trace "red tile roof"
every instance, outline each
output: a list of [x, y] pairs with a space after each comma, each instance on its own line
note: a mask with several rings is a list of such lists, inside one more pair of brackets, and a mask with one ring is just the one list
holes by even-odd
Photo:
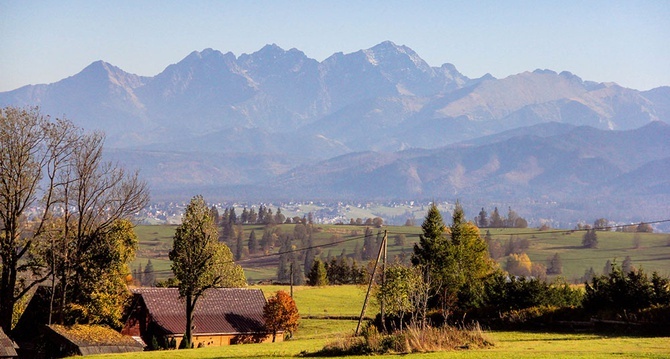
[[[265, 333], [264, 320], [262, 316], [266, 300], [260, 289], [227, 288], [210, 288], [198, 299], [194, 312], [194, 334], [228, 334], [251, 333]], [[137, 296], [141, 296], [152, 319], [169, 333], [177, 335], [184, 333], [186, 320], [185, 307], [185, 300], [179, 297], [178, 288], [139, 288], [132, 291]]]

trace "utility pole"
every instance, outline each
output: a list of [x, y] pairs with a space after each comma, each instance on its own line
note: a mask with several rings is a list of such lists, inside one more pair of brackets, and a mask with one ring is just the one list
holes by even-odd
[[[385, 269], [386, 271], [387, 255], [387, 231], [385, 230], [383, 239], [381, 244], [383, 249], [382, 260], [382, 274], [381, 272], [382, 278], [382, 286], [384, 286], [386, 278]], [[382, 297], [380, 305], [380, 311], [383, 331], [386, 332], [385, 319], [385, 302]]]
[[293, 297], [293, 262], [291, 262], [290, 265], [290, 295], [292, 299]]
[[382, 257], [386, 243], [386, 231], [383, 238], [373, 270], [370, 279], [366, 295], [362, 309], [359, 319], [355, 334], [358, 335], [360, 331], [360, 329], [367, 305], [372, 285], [373, 284], [376, 271], [376, 269]]

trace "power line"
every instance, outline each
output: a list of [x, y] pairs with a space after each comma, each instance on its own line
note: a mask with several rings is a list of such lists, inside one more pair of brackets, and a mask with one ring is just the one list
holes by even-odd
[[[236, 261], [233, 260], [222, 263], [227, 264], [233, 263], [240, 264], [247, 262], [255, 261], [278, 256], [285, 254], [294, 253], [305, 251], [312, 249], [331, 247], [336, 245], [367, 238], [363, 235], [323, 244], [316, 245], [279, 252], [265, 254]], [[639, 225], [640, 224], [654, 224], [670, 222], [670, 219], [663, 219], [665, 220], [647, 221], [641, 222], [637, 224], [620, 225], [612, 226], [589, 228], [565, 230], [555, 230], [543, 231], [508, 233], [501, 234], [506, 236], [523, 235], [532, 235], [561, 234], [577, 232], [584, 232], [590, 230], [608, 231], [613, 229]], [[587, 258], [581, 257], [579, 258], [567, 258], [561, 260], [584, 260], [607, 259], [613, 259], [610, 257], [597, 257]], [[388, 235], [397, 235], [402, 234], [408, 237], [419, 237], [421, 234], [411, 234], [399, 232], [388, 232]], [[172, 273], [172, 270], [156, 270], [152, 273]], [[549, 261], [547, 260], [535, 260], [538, 261]]]

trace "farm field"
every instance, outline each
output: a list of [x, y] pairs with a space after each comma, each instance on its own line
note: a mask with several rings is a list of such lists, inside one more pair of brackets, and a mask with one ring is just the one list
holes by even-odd
[[[493, 229], [482, 229], [482, 235], [490, 233], [491, 238], [500, 242], [504, 247], [511, 238], [528, 240], [529, 247], [525, 250], [532, 262], [548, 265], [549, 259], [558, 252], [563, 264], [563, 272], [561, 276], [570, 282], [579, 283], [585, 272], [592, 267], [597, 274], [601, 274], [608, 260], [621, 264], [626, 256], [630, 256], [635, 267], [641, 268], [648, 272], [657, 271], [664, 276], [670, 276], [670, 235], [662, 233], [640, 233], [598, 232], [598, 248], [583, 248], [581, 243], [584, 232], [571, 230], [555, 230], [541, 231], [532, 228], [520, 229]], [[176, 226], [172, 225], [140, 225], [135, 228], [140, 244], [136, 259], [131, 265], [132, 270], [145, 265], [150, 258], [158, 279], [165, 279], [171, 275], [168, 253], [172, 245], [172, 239]], [[320, 258], [337, 257], [343, 253], [351, 257], [357, 245], [362, 246], [366, 226], [334, 225], [315, 225], [313, 236], [314, 244], [320, 247]], [[404, 257], [406, 261], [411, 256], [414, 244], [418, 241], [421, 228], [417, 226], [386, 226], [381, 229], [372, 228], [375, 234], [386, 229], [388, 237], [388, 260]], [[267, 257], [262, 253], [251, 258], [246, 257], [236, 262], [243, 267], [249, 283], [265, 282], [275, 280], [278, 256]], [[243, 246], [247, 245], [249, 235], [253, 229], [258, 239], [262, 235], [264, 228], [260, 225], [244, 225]], [[285, 224], [278, 226], [283, 233], [292, 233], [295, 225]], [[406, 239], [404, 245], [396, 245], [397, 235], [404, 235]], [[500, 257], [497, 262], [504, 268], [508, 257]], [[273, 248], [268, 254], [276, 253], [279, 248]], [[228, 245], [235, 251], [234, 243]], [[296, 249], [302, 245], [296, 241]]]
[[[594, 334], [538, 333], [511, 331], [493, 331], [484, 333], [495, 346], [485, 349], [462, 350], [447, 352], [425, 353], [410, 354], [409, 358], [423, 359], [428, 358], [567, 358], [670, 358], [670, 338], [664, 337], [653, 338], [639, 337], [613, 337]], [[324, 345], [354, 333], [357, 324], [357, 320], [328, 319], [324, 318], [301, 319], [300, 326], [293, 339], [278, 343], [251, 344], [184, 350], [178, 350], [92, 356], [99, 359], [106, 358], [227, 358], [296, 358], [303, 352], [315, 352], [321, 349]], [[365, 291], [357, 286], [348, 285], [319, 288], [301, 287], [294, 288], [294, 296], [302, 316], [309, 315], [306, 309], [318, 303], [323, 303], [323, 307], [338, 315], [359, 314]], [[287, 286], [255, 286], [264, 290], [265, 295], [269, 296], [278, 290], [289, 290]], [[387, 358], [398, 358], [397, 354], [374, 357]], [[369, 313], [375, 313], [379, 308], [371, 307]], [[369, 358], [369, 356], [351, 356], [350, 358]], [[343, 301], [342, 296], [352, 296]]]

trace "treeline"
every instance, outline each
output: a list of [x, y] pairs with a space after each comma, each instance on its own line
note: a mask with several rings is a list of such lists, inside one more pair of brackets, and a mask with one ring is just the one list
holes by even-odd
[[248, 209], [245, 206], [238, 216], [234, 207], [226, 207], [221, 215], [216, 205], [211, 207], [211, 215], [215, 222], [223, 226], [227, 225], [258, 224], [262, 225], [283, 224], [295, 224], [299, 223], [306, 224], [313, 224], [314, 221], [312, 211], [301, 217], [297, 216], [291, 217], [287, 217], [281, 212], [281, 208], [277, 208], [274, 214], [272, 209], [262, 204], [261, 204], [257, 213], [253, 207]]
[[480, 228], [527, 228], [528, 224], [527, 220], [521, 217], [508, 206], [508, 213], [506, 217], [500, 214], [497, 207], [495, 207], [493, 213], [489, 216], [487, 211], [482, 206], [482, 208], [478, 215], [474, 219], [474, 224]]

